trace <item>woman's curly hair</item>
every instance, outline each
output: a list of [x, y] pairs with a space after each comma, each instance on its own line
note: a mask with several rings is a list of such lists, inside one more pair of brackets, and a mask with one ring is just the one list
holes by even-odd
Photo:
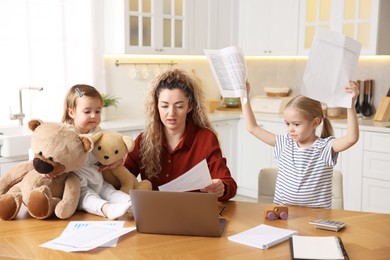
[[160, 119], [158, 108], [158, 102], [159, 96], [162, 90], [167, 89], [171, 90], [176, 89], [181, 89], [189, 101], [189, 107], [193, 109], [187, 114], [187, 121], [191, 119], [196, 127], [207, 128], [215, 132], [213, 129], [206, 113], [204, 93], [200, 84], [191, 76], [185, 71], [181, 69], [171, 69], [157, 76], [150, 84], [146, 93], [145, 105], [145, 109], [147, 116], [146, 126], [142, 136], [140, 147], [141, 166], [145, 171], [146, 175], [150, 178], [155, 177], [161, 172], [161, 154], [163, 149], [164, 131], [164, 126]]

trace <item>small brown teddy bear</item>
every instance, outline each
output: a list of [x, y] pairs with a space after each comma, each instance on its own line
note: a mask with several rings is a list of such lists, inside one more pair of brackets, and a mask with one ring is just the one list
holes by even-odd
[[[71, 217], [76, 210], [79, 201], [80, 193], [80, 180], [72, 171], [79, 169], [83, 164], [86, 159], [87, 152], [91, 150], [92, 146], [91, 141], [87, 138], [79, 136], [71, 126], [65, 124], [53, 123], [44, 123], [39, 120], [31, 120], [28, 127], [33, 131], [31, 140], [34, 157], [33, 161], [24, 162], [17, 165], [0, 178], [0, 219], [7, 220], [15, 219], [23, 203], [32, 217], [39, 219], [45, 219], [55, 214], [58, 218], [63, 219]], [[44, 176], [46, 173], [57, 176], [51, 179]]]
[[[124, 157], [128, 152], [133, 151], [134, 143], [131, 137], [123, 135], [119, 133], [110, 131], [102, 131], [93, 135], [92, 140], [94, 144], [93, 153], [100, 164], [104, 165], [108, 165], [113, 163]], [[147, 180], [138, 181], [136, 178], [125, 166], [122, 165], [114, 169], [102, 172], [103, 177], [108, 183], [112, 184], [115, 188], [127, 193], [131, 190], [137, 189], [140, 190], [151, 190], [152, 186], [151, 182]]]

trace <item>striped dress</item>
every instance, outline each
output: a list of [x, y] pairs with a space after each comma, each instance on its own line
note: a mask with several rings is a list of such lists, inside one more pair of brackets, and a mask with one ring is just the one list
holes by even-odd
[[305, 148], [301, 148], [287, 135], [276, 135], [276, 141], [273, 153], [274, 157], [278, 159], [278, 173], [275, 190], [274, 204], [297, 205], [309, 207], [330, 208], [332, 201], [332, 181], [333, 167], [337, 162], [338, 153], [332, 157], [332, 143], [336, 137], [319, 138], [313, 143], [311, 147]]

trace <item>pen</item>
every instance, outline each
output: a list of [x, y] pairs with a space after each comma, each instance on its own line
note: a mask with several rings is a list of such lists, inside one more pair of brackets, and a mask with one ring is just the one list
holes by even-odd
[[226, 209], [226, 207], [223, 207], [220, 212], [219, 215], [220, 216], [222, 216]]

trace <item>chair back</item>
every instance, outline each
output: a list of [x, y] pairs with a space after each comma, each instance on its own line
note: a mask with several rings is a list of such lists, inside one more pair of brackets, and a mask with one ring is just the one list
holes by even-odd
[[344, 209], [343, 202], [343, 176], [341, 172], [337, 170], [334, 170], [333, 172], [332, 183], [332, 209]]
[[273, 203], [273, 202], [275, 191], [276, 180], [278, 172], [278, 168], [262, 168], [258, 176], [258, 202], [265, 203]]
[[[258, 202], [265, 203], [273, 203], [274, 196], [275, 192], [276, 178], [277, 178], [278, 168], [264, 168], [260, 170], [258, 177]], [[343, 209], [343, 177], [341, 172], [334, 169], [332, 179], [332, 209]]]

